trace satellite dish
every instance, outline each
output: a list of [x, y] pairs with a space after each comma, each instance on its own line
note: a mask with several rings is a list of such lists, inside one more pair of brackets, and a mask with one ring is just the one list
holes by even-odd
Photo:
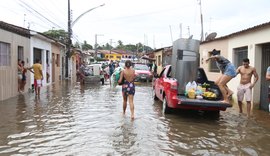
[[212, 32], [214, 33], [210, 33], [206, 38], [205, 41], [209, 41], [215, 39], [215, 38], [217, 35], [217, 33], [216, 32]]

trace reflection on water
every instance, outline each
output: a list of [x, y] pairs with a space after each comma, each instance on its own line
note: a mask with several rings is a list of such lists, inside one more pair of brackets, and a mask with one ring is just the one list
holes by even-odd
[[225, 112], [221, 112], [219, 116], [212, 116], [201, 112], [181, 111], [176, 111], [172, 114], [166, 115], [162, 115], [162, 106], [161, 102], [152, 100], [152, 95], [151, 86], [147, 85], [138, 85], [136, 88], [135, 101], [135, 120], [130, 120], [130, 112], [128, 107], [125, 117], [122, 114], [122, 104], [121, 87], [112, 88], [108, 85], [88, 85], [82, 86], [78, 84], [74, 85], [63, 83], [62, 85], [45, 88], [40, 98], [35, 96], [31, 93], [18, 96], [0, 103], [0, 155], [10, 155], [14, 154], [29, 155], [138, 155], [253, 155], [270, 155], [270, 136], [269, 113], [260, 111], [254, 111], [254, 117], [249, 119], [244, 115], [239, 115], [234, 107]]

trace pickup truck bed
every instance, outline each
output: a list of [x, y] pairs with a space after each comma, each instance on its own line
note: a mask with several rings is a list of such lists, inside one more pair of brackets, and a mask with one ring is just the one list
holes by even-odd
[[182, 103], [178, 104], [184, 107], [188, 107], [187, 108], [195, 106], [196, 107], [201, 107], [202, 111], [204, 109], [210, 110], [209, 109], [218, 107], [222, 109], [226, 110], [227, 107], [232, 107], [232, 105], [230, 104], [225, 103], [221, 102], [221, 100], [216, 101], [212, 100], [200, 99], [191, 99], [184, 96], [178, 95], [178, 100], [179, 98], [181, 102]]

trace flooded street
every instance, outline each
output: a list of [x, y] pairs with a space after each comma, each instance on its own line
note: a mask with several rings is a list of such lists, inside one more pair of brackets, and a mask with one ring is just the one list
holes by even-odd
[[27, 93], [5, 101], [0, 102], [0, 155], [250, 155], [254, 156], [259, 155], [270, 155], [270, 118], [268, 112], [254, 110], [252, 119], [247, 119], [246, 115], [239, 115], [236, 108], [230, 108], [225, 112], [221, 112], [219, 117], [215, 117], [193, 112], [185, 113], [176, 111], [172, 114], [168, 115], [162, 115], [162, 102], [153, 100], [151, 84], [137, 85], [134, 103], [135, 103], [135, 121], [130, 120], [130, 111], [128, 106], [126, 115], [122, 116], [122, 98], [120, 85], [113, 89], [108, 85], [103, 86], [99, 85], [92, 86], [88, 84], [83, 87], [78, 84], [72, 86], [68, 84], [64, 84], [48, 88], [43, 87], [43, 92], [40, 99], [36, 98], [33, 93]]

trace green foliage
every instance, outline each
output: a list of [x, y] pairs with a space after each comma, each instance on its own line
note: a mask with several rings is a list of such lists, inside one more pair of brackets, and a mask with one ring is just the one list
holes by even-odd
[[79, 43], [80, 42], [76, 42], [74, 45], [75, 48], [79, 48], [80, 50], [81, 47]]
[[68, 43], [68, 32], [64, 31], [66, 30], [61, 29], [59, 30], [49, 30], [45, 32], [42, 33], [57, 40], [58, 41], [59, 41], [66, 44]]
[[89, 44], [88, 45], [87, 41], [83, 41], [85, 42], [82, 44], [82, 50], [89, 50], [94, 48]]

